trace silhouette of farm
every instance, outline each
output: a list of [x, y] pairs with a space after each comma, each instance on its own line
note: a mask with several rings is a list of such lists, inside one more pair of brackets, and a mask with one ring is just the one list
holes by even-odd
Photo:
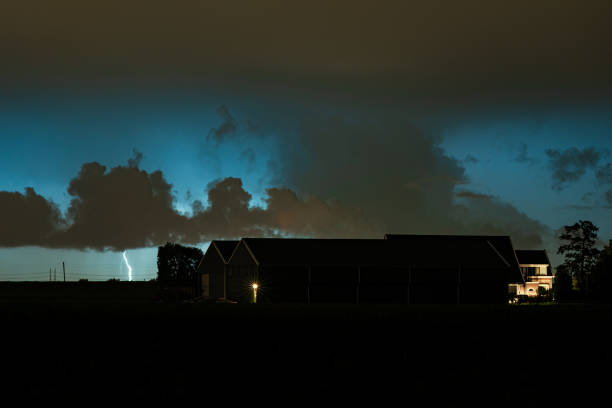
[[[380, 404], [398, 401], [431, 405], [534, 405], [573, 401], [582, 404], [601, 395], [606, 380], [595, 368], [612, 363], [606, 333], [612, 319], [612, 306], [583, 304], [513, 305], [507, 303], [508, 285], [524, 278], [508, 237], [389, 236], [384, 240], [295, 240], [249, 239], [213, 242], [201, 261], [189, 287], [193, 296], [185, 301], [171, 301], [161, 296], [165, 282], [5, 282], [0, 284], [0, 318], [3, 323], [3, 369], [11, 374], [3, 384], [7, 393], [25, 400], [52, 401], [68, 398], [121, 400], [132, 397], [141, 402], [180, 401], [236, 403], [257, 398], [291, 404], [300, 402], [319, 404], [329, 398], [351, 401], [373, 398]], [[237, 282], [261, 282], [260, 302], [253, 304], [248, 285], [241, 288]], [[290, 275], [288, 279], [280, 279], [279, 271]], [[409, 250], [391, 254], [408, 244]], [[334, 279], [324, 279], [327, 271]]]

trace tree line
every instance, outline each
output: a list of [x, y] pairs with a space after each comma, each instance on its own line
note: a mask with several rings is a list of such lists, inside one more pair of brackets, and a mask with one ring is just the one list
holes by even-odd
[[197, 268], [203, 256], [203, 252], [198, 248], [185, 246], [174, 243], [167, 243], [163, 246], [158, 246], [157, 264], [158, 268], [157, 279], [160, 289], [160, 298], [167, 300], [177, 300], [193, 298], [198, 295], [198, 275]]

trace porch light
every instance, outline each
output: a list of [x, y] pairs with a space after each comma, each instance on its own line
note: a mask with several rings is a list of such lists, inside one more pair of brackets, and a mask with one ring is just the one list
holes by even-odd
[[253, 303], [256, 303], [257, 301], [257, 291], [258, 287], [259, 287], [257, 283], [254, 283], [250, 286], [252, 286], [253, 292]]

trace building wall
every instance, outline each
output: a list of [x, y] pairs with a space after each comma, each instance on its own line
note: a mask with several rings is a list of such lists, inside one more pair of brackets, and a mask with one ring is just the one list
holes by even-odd
[[[258, 267], [249, 253], [243, 241], [241, 241], [235, 251], [230, 261], [226, 266], [226, 279], [227, 285], [226, 290], [227, 298], [231, 300], [247, 303], [251, 302], [253, 291], [251, 286], [254, 282], [258, 282]], [[258, 302], [263, 295], [264, 290], [258, 293]]]
[[[224, 280], [223, 276], [224, 272], [224, 263], [216, 248], [212, 245], [210, 245], [203, 258], [198, 270], [200, 277], [200, 295], [205, 297], [218, 298], [223, 297], [223, 292]], [[209, 292], [205, 294], [205, 284], [208, 283]]]
[[[409, 303], [416, 304], [439, 303], [507, 303], [507, 286], [506, 269], [470, 269], [448, 268], [444, 269], [428, 268], [406, 268], [343, 266], [322, 266], [293, 265], [289, 266], [261, 267], [258, 271], [258, 302], [356, 303]], [[254, 265], [232, 265], [232, 281], [236, 285], [230, 290], [236, 299], [242, 297], [240, 293], [248, 292], [248, 280], [254, 272], [250, 269]]]
[[298, 302], [303, 303], [308, 301], [309, 296], [308, 287], [310, 272], [308, 266], [284, 266], [273, 267], [269, 266], [260, 268], [258, 278], [260, 289], [258, 293], [259, 298], [258, 301], [265, 302]]
[[530, 297], [534, 297], [538, 295], [538, 288], [541, 286], [549, 290], [551, 290], [553, 286], [553, 276], [548, 276], [550, 266], [543, 264], [520, 264], [521, 271], [527, 271], [527, 268], [538, 268], [534, 275], [525, 275], [524, 273], [525, 284], [517, 285], [518, 290], [517, 295], [526, 295]]
[[370, 303], [506, 303], [508, 298], [508, 288], [509, 270], [505, 268], [499, 269], [483, 268], [392, 267], [388, 266], [330, 265], [294, 265], [258, 266], [248, 250], [245, 243], [241, 240], [226, 268], [226, 293], [228, 299], [247, 303], [253, 301], [252, 283], [258, 282], [257, 302], [262, 303], [271, 302], [275, 303], [294, 302], [314, 303], [321, 302]]

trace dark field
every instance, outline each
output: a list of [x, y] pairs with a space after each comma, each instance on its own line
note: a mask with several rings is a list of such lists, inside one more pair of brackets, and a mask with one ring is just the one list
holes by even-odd
[[149, 402], [190, 400], [203, 405], [218, 403], [229, 406], [245, 400], [269, 403], [279, 400], [289, 405], [307, 402], [321, 403], [330, 397], [352, 402], [375, 397], [377, 406], [395, 400], [397, 404], [423, 406], [483, 405], [492, 406], [523, 406], [563, 404], [590, 405], [610, 392], [612, 306], [567, 305], [541, 306], [247, 305], [155, 302], [140, 298], [104, 296], [81, 299], [73, 297], [11, 297], [0, 291], [0, 317], [2, 324], [2, 394], [43, 401], [72, 400], [86, 404], [103, 400], [133, 399]]

